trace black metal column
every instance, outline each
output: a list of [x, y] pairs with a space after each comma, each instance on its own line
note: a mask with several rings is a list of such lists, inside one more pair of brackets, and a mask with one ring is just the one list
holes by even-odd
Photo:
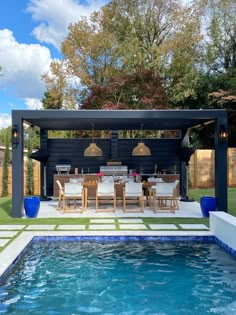
[[222, 130], [227, 130], [227, 113], [222, 113], [217, 121], [215, 125], [215, 196], [217, 199], [218, 207], [217, 205], [218, 211], [228, 212], [227, 187], [228, 183], [227, 178], [227, 138], [223, 139], [220, 137]]
[[[43, 151], [47, 151], [48, 131], [45, 129], [40, 129], [40, 149]], [[41, 162], [40, 165], [40, 195], [41, 197], [44, 196], [44, 163]], [[46, 182], [46, 186], [47, 188], [47, 184]], [[47, 196], [47, 192], [46, 190], [46, 194]], [[47, 179], [47, 176], [46, 177]]]
[[[182, 161], [181, 160], [180, 169], [180, 193], [181, 199], [185, 199], [187, 196], [187, 185], [186, 187], [187, 179], [187, 172], [186, 163]], [[181, 131], [182, 133], [181, 147], [183, 147], [188, 146], [189, 142], [189, 140], [188, 131], [185, 129]]]
[[[17, 112], [12, 112], [12, 126], [16, 127], [17, 134], [14, 139], [12, 134], [12, 216], [15, 218], [19, 218], [23, 216], [23, 210], [24, 188], [24, 170], [23, 147], [24, 139], [23, 126], [23, 122], [20, 115], [17, 114]], [[12, 132], [14, 132], [13, 129], [12, 127]]]

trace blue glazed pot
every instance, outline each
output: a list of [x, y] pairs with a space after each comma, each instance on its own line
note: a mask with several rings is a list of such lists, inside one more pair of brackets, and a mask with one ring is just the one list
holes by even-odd
[[38, 214], [40, 206], [40, 198], [37, 196], [29, 196], [24, 198], [24, 206], [25, 212], [27, 217], [32, 218], [36, 218]]
[[204, 196], [200, 198], [200, 204], [203, 217], [209, 217], [209, 212], [211, 211], [215, 211], [217, 206], [217, 199], [214, 197], [206, 196]]

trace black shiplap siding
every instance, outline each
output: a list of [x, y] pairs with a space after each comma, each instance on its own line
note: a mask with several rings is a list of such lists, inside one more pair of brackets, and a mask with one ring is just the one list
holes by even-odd
[[82, 168], [84, 173], [98, 173], [100, 165], [106, 165], [106, 160], [117, 158], [121, 161], [123, 165], [127, 165], [129, 169], [136, 169], [139, 173], [141, 168], [144, 173], [154, 173], [154, 164], [158, 164], [158, 170], [166, 169], [168, 173], [173, 173], [175, 164], [178, 172], [180, 168], [180, 164], [177, 151], [180, 146], [180, 139], [144, 139], [143, 142], [150, 148], [152, 155], [147, 157], [138, 157], [132, 156], [132, 150], [140, 141], [137, 139], [115, 139], [115, 137], [111, 139], [95, 139], [94, 141], [103, 151], [103, 157], [84, 157], [84, 150], [93, 141], [90, 139], [48, 139], [48, 146], [49, 158], [47, 164], [47, 195], [52, 196], [53, 194], [53, 175], [56, 174], [56, 170], [55, 166], [58, 164], [71, 164], [71, 173], [74, 173], [74, 169], [77, 167], [80, 173]]

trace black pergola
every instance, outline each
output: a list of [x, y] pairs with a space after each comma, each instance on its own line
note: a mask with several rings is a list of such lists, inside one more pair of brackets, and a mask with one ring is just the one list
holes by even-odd
[[[215, 195], [218, 200], [218, 210], [227, 212], [227, 141], [222, 141], [220, 136], [221, 132], [227, 130], [227, 113], [223, 110], [200, 110], [116, 110], [112, 111], [102, 110], [12, 110], [12, 213], [13, 217], [22, 217], [23, 202], [24, 196], [23, 188], [24, 180], [23, 173], [24, 169], [23, 164], [23, 146], [24, 142], [23, 123], [34, 125], [40, 129], [40, 134], [43, 135], [45, 131], [52, 130], [91, 130], [91, 121], [94, 125], [95, 130], [139, 130], [142, 124], [145, 130], [181, 130], [182, 134], [182, 139], [181, 146], [186, 146], [188, 135], [188, 130], [205, 124], [214, 123], [215, 159]], [[184, 181], [186, 178], [186, 165], [182, 162], [181, 169], [181, 190], [184, 196], [185, 192], [186, 194]]]

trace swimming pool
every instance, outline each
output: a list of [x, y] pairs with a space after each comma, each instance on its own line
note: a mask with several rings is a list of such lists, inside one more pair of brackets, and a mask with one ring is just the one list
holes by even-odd
[[135, 241], [102, 241], [93, 240], [49, 242], [43, 240], [32, 243], [11, 273], [0, 287], [0, 314], [110, 314], [210, 314], [235, 314], [236, 308], [236, 258], [223, 251], [216, 243], [183, 242]]

